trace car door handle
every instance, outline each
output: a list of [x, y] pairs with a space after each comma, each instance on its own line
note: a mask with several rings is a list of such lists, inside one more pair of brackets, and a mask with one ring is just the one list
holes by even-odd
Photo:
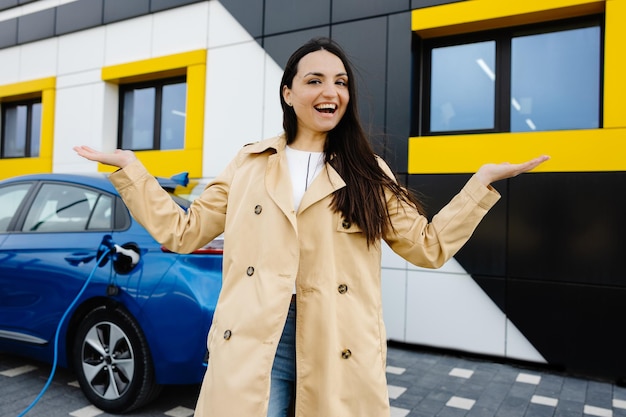
[[84, 262], [84, 264], [88, 263], [95, 258], [95, 255], [93, 255], [85, 253], [76, 253], [78, 254], [73, 254], [65, 257], [64, 259], [71, 265], [73, 266], [77, 266]]

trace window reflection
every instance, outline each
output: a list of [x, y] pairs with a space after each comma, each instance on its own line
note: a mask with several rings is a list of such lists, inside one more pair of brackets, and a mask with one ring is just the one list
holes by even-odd
[[184, 149], [185, 120], [186, 120], [186, 83], [180, 83], [163, 86], [161, 121], [161, 149]]
[[430, 131], [437, 132], [488, 129], [494, 129], [495, 97], [495, 40], [476, 43], [433, 48], [432, 53], [431, 80], [431, 98]]
[[518, 37], [512, 39], [511, 52], [511, 132], [540, 130], [599, 128], [600, 72], [600, 28], [596, 26], [563, 31]]
[[29, 100], [29, 101], [13, 103], [6, 103], [2, 105], [2, 138], [0, 147], [1, 153], [1, 157], [6, 158], [33, 157], [38, 157], [40, 145], [41, 123], [42, 103], [38, 100]]
[[122, 99], [120, 112], [121, 126], [119, 137], [119, 146], [126, 149], [137, 150], [168, 149], [184, 149], [185, 122], [186, 118], [186, 82], [183, 76], [179, 78], [152, 81], [144, 83], [124, 85], [121, 90]]
[[149, 88], [134, 89], [125, 92], [123, 105], [124, 107], [123, 118], [122, 141], [122, 148], [138, 150], [152, 149], [154, 140], [154, 120], [155, 90], [154, 86]]

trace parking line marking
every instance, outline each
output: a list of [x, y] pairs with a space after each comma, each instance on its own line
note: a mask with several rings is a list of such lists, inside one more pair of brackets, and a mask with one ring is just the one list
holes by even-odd
[[194, 410], [181, 406], [179, 406], [166, 412], [163, 414], [173, 417], [188, 417], [193, 415], [194, 414]]
[[446, 406], [451, 407], [463, 409], [467, 410], [471, 410], [476, 401], [471, 399], [464, 398], [455, 396], [452, 396], [448, 402], [447, 401]]
[[615, 408], [626, 409], [626, 401], [617, 399], [613, 399], [613, 407]]
[[92, 405], [90, 405], [74, 411], [68, 414], [74, 417], [93, 417], [98, 415], [103, 414], [103, 411]]
[[525, 383], [537, 385], [539, 384], [541, 380], [541, 376], [534, 375], [523, 373], [519, 373], [517, 377], [516, 382], [520, 382]]
[[474, 371], [472, 370], [460, 368], [453, 368], [449, 373], [450, 376], [453, 376], [468, 379], [473, 375]]
[[391, 374], [400, 375], [404, 373], [406, 369], [404, 368], [391, 366], [387, 366], [386, 368], [386, 372]]
[[74, 380], [76, 381], [69, 381], [67, 385], [78, 388], [80, 388], [80, 386], [78, 382], [78, 381]]
[[388, 395], [390, 399], [396, 399], [405, 392], [407, 388], [398, 386], [388, 385]]
[[0, 372], [0, 376], [1, 375], [9, 377], [13, 377], [21, 375], [32, 371], [37, 369], [37, 367], [35, 366], [29, 365], [25, 365], [20, 367], [10, 369]]
[[537, 395], [533, 395], [531, 399], [531, 403], [539, 404], [549, 406], [556, 407], [558, 404], [558, 399], [554, 398]]
[[410, 410], [395, 407], [391, 407], [391, 412], [390, 416], [393, 417], [406, 417], [410, 412]]
[[611, 417], [614, 415], [613, 414], [612, 410], [593, 406], [587, 405], [586, 406], [585, 404], [583, 413], [586, 414], [601, 417]]

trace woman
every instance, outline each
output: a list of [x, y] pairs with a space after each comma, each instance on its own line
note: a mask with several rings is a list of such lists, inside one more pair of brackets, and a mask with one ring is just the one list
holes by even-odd
[[121, 168], [110, 176], [132, 213], [163, 245], [176, 252], [190, 252], [225, 232], [223, 285], [208, 339], [209, 362], [195, 413], [197, 417], [278, 417], [293, 413], [300, 417], [378, 417], [390, 415], [386, 376], [386, 343], [381, 300], [381, 238], [396, 252], [415, 265], [437, 268], [446, 263], [467, 240], [484, 215], [500, 196], [489, 184], [531, 170], [548, 158], [540, 157], [521, 164], [488, 164], [481, 167], [452, 201], [429, 222], [421, 213], [419, 203], [394, 181], [393, 173], [373, 152], [359, 122], [353, 71], [343, 51], [331, 39], [313, 39], [296, 51], [288, 61], [280, 87], [284, 135], [245, 146], [223, 172], [206, 189], [186, 213], [180, 210], [130, 151], [118, 150], [108, 155], [83, 146], [74, 149], [85, 158]]

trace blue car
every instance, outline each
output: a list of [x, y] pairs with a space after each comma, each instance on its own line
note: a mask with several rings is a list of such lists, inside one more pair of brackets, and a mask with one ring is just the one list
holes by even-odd
[[[206, 368], [206, 338], [221, 287], [223, 242], [218, 239], [193, 254], [174, 254], [155, 241], [133, 218], [105, 174], [43, 174], [17, 177], [0, 181], [0, 351], [25, 356], [52, 364], [56, 352], [59, 366], [73, 368], [84, 394], [95, 406], [108, 413], [123, 413], [144, 405], [156, 397], [162, 384], [200, 384]], [[160, 181], [184, 210], [191, 202], [177, 196], [177, 192], [190, 196], [193, 182], [184, 187], [185, 175]], [[63, 321], [55, 353], [55, 332], [60, 321], [88, 278], [92, 279]]]

